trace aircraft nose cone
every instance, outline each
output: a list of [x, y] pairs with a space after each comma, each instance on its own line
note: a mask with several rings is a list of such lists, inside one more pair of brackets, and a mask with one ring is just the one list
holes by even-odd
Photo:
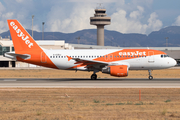
[[171, 61], [171, 65], [174, 66], [177, 64], [176, 60], [172, 59]]

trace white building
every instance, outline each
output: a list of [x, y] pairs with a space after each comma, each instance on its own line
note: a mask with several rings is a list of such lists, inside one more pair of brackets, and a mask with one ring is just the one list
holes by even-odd
[[[3, 40], [0, 36], [0, 67], [39, 67], [31, 64], [29, 64], [16, 61], [14, 61], [11, 59], [4, 57], [3, 58], [3, 54], [6, 52], [10, 52], [15, 50], [14, 49], [13, 42], [8, 38], [3, 38]], [[59, 41], [51, 40], [36, 40], [37, 44], [41, 46], [42, 48], [49, 49], [73, 49], [73, 47], [67, 43], [66, 44], [64, 40], [57, 40]]]

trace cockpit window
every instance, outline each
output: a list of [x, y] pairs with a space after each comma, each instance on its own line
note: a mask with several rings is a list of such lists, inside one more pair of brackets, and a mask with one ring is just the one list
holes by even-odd
[[170, 57], [167, 55], [161, 55], [161, 58]]

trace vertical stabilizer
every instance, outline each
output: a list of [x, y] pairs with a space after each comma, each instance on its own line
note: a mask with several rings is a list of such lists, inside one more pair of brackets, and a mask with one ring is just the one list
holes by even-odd
[[17, 53], [19, 51], [27, 51], [37, 49], [41, 49], [31, 36], [29, 34], [17, 20], [7, 20], [8, 22], [8, 24], [10, 32], [14, 46], [15, 52]]
[[46, 67], [54, 68], [59, 69], [56, 66], [47, 55], [43, 49], [41, 49], [41, 48], [29, 34], [22, 26], [17, 20], [8, 20], [7, 19], [9, 28], [13, 43], [15, 51], [15, 53], [7, 53], [8, 55], [13, 54], [13, 57], [16, 57], [17, 60], [23, 62], [29, 63]]

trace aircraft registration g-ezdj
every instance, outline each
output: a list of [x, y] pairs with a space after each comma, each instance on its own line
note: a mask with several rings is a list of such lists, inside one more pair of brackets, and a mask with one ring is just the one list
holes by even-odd
[[96, 73], [100, 71], [103, 73], [109, 74], [112, 76], [120, 77], [124, 77], [128, 76], [128, 70], [149, 70], [149, 78], [151, 81], [154, 77], [150, 74], [152, 70], [169, 68], [176, 65], [176, 61], [165, 53], [161, 51], [149, 49], [101, 49], [95, 50], [97, 49], [82, 50], [84, 49], [76, 50], [48, 50], [43, 48], [38, 45], [35, 41], [17, 20], [7, 20], [15, 51], [11, 52], [6, 52], [3, 56], [19, 61], [37, 65], [56, 69], [71, 70], [90, 71], [94, 71], [90, 78], [94, 80], [98, 78], [97, 77]]

